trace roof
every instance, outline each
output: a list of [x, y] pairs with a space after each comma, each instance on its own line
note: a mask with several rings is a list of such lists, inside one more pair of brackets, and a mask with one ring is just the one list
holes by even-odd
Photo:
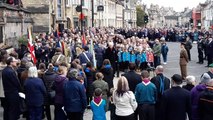
[[22, 11], [28, 13], [30, 12], [26, 9], [21, 7], [8, 4], [0, 2], [0, 8], [4, 8], [15, 11]]
[[178, 20], [178, 17], [180, 16], [165, 16], [165, 19], [171, 19]]

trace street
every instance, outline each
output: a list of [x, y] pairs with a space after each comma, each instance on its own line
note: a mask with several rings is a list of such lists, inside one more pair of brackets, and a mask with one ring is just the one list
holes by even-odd
[[[180, 74], [179, 65], [179, 59], [180, 45], [181, 44], [177, 43], [169, 42], [171, 43], [167, 43], [169, 50], [168, 61], [166, 65], [163, 65], [165, 68], [164, 74], [169, 78], [171, 78], [172, 75], [176, 73]], [[199, 79], [202, 73], [206, 72], [209, 69], [205, 67], [206, 65], [206, 60], [204, 64], [197, 64], [196, 62], [198, 61], [197, 48], [197, 44], [193, 44], [193, 47], [191, 51], [191, 56], [192, 60], [189, 62], [188, 67], [188, 75], [194, 75], [196, 77], [197, 83], [199, 83]], [[92, 120], [92, 114], [91, 110], [86, 110], [84, 116], [84, 120]], [[1, 106], [0, 111], [0, 120], [3, 120], [3, 110]], [[109, 120], [110, 113], [108, 111], [107, 114], [107, 120]], [[118, 79], [117, 76], [114, 80], [114, 84], [116, 84]], [[52, 106], [52, 119], [53, 117], [53, 108]]]

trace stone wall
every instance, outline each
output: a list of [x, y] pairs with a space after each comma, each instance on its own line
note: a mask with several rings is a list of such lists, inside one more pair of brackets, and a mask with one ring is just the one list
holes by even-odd
[[45, 5], [49, 4], [49, 0], [22, 0], [23, 6], [23, 7], [27, 8], [25, 7], [35, 5], [37, 6], [41, 5]]
[[4, 45], [5, 46], [10, 46], [17, 47], [18, 45], [18, 40], [21, 36], [26, 35], [27, 35], [27, 28], [31, 26], [32, 26], [32, 22], [33, 22], [30, 16], [30, 13], [27, 11], [21, 8], [18, 8], [14, 6], [6, 4], [0, 4], [0, 11], [3, 13], [0, 16], [3, 20], [3, 24], [2, 22], [1, 25], [3, 29], [1, 34], [3, 35], [3, 43], [0, 43], [0, 46]]

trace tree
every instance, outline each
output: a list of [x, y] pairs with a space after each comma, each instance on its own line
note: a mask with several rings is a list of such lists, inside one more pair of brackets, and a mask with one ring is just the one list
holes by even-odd
[[136, 7], [137, 17], [137, 21], [136, 22], [137, 26], [141, 26], [145, 25], [144, 20], [144, 16], [146, 15], [144, 11], [143, 12], [142, 7], [143, 6], [139, 5], [137, 6]]

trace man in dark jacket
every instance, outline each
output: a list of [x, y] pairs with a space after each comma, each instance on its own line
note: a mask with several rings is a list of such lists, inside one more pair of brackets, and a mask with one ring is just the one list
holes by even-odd
[[185, 48], [187, 52], [189, 61], [191, 61], [191, 55], [190, 50], [192, 49], [192, 45], [189, 35], [186, 39]]
[[108, 44], [109, 46], [105, 51], [105, 55], [104, 56], [105, 58], [103, 59], [109, 59], [113, 69], [113, 70], [115, 74], [116, 68], [116, 63], [118, 58], [116, 48], [115, 50], [113, 42], [109, 42]]
[[152, 83], [155, 84], [155, 85], [157, 89], [157, 99], [155, 107], [156, 111], [155, 113], [156, 117], [154, 118], [158, 119], [160, 116], [160, 111], [159, 113], [160, 109], [161, 98], [162, 96], [164, 91], [170, 88], [170, 81], [167, 77], [166, 78], [163, 74], [164, 69], [162, 65], [158, 65], [160, 66], [157, 66], [155, 71], [157, 76], [153, 77], [151, 80]]
[[89, 48], [90, 47], [86, 46], [85, 45], [84, 50], [79, 56], [80, 61], [84, 68], [85, 66], [86, 68], [86, 64], [89, 62], [93, 63], [93, 56], [90, 52], [89, 54]]
[[213, 38], [211, 38], [213, 37], [209, 38], [208, 43], [206, 49], [207, 54], [207, 58], [208, 64], [207, 62], [207, 67], [211, 64], [213, 63], [213, 51], [212, 53], [213, 49]]
[[204, 59], [203, 53], [205, 44], [204, 41], [205, 43], [204, 38], [201, 37], [203, 36], [199, 36], [198, 42], [197, 42], [198, 56], [198, 62], [196, 63], [203, 64], [204, 60]]
[[141, 81], [141, 76], [135, 72], [136, 65], [134, 64], [136, 63], [130, 63], [129, 65], [129, 69], [130, 71], [122, 75], [125, 77], [126, 77], [127, 81], [128, 80], [130, 91], [135, 92], [136, 85], [140, 83]]
[[8, 57], [6, 61], [7, 67], [3, 69], [2, 74], [2, 79], [4, 91], [6, 104], [5, 103], [4, 112], [4, 120], [18, 120], [19, 118], [20, 112], [21, 114], [20, 107], [20, 101], [19, 92], [21, 91], [21, 87], [20, 83], [18, 79], [18, 77], [15, 70], [14, 69], [17, 65], [18, 60], [17, 60], [13, 57]]
[[87, 105], [87, 101], [85, 89], [84, 85], [82, 84], [77, 80], [76, 79], [78, 75], [78, 71], [77, 69], [73, 69], [69, 71], [67, 75], [69, 79], [69, 81], [68, 82], [64, 84], [64, 107], [67, 114], [69, 120], [83, 120], [83, 114], [85, 109]]
[[172, 77], [172, 88], [165, 91], [162, 97], [161, 112], [162, 112], [161, 116], [162, 115], [161, 119], [164, 120], [186, 120], [186, 113], [188, 114], [189, 120], [191, 120], [191, 107], [190, 96], [190, 92], [181, 87], [182, 81], [182, 77], [178, 74], [174, 74]]

